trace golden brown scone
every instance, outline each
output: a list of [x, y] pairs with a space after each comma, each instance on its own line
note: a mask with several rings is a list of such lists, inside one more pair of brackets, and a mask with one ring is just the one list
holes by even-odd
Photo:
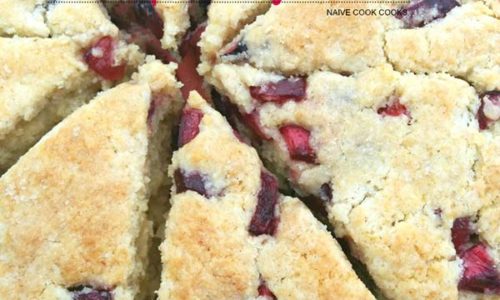
[[313, 72], [306, 77], [294, 78], [268, 72], [246, 65], [219, 64], [214, 67], [212, 74], [218, 90], [237, 106], [241, 120], [251, 128], [263, 143], [261, 153], [300, 193], [319, 197], [325, 201], [330, 220], [338, 235], [351, 241], [353, 251], [366, 265], [375, 282], [388, 299], [454, 299], [472, 297], [498, 300], [500, 277], [499, 273], [498, 204], [500, 191], [498, 154], [500, 137], [496, 120], [500, 119], [500, 94], [497, 90], [484, 95], [463, 81], [442, 73], [425, 75], [400, 74], [387, 65], [361, 72], [352, 76], [344, 76], [330, 72]]
[[82, 40], [88, 40], [97, 35], [116, 35], [118, 30], [116, 26], [111, 23], [103, 6], [97, 1], [66, 2], [58, 3], [58, 1], [38, 0], [23, 0], [19, 1], [5, 0], [0, 0], [0, 36], [46, 37], [63, 35], [76, 37]]
[[92, 101], [72, 114], [52, 130], [5, 174], [0, 179], [0, 291], [3, 299], [98, 299], [98, 293], [105, 299], [138, 299], [140, 281], [145, 272], [147, 261], [147, 248], [151, 232], [151, 221], [146, 218], [149, 197], [157, 186], [156, 155], [158, 145], [155, 136], [159, 133], [161, 119], [178, 105], [179, 87], [175, 80], [173, 66], [166, 66], [156, 61], [152, 61], [142, 67], [135, 79], [100, 94]]
[[407, 71], [420, 73], [445, 72], [471, 82], [477, 88], [482, 92], [494, 90], [500, 90], [500, 36], [500, 21], [489, 8], [480, 1], [475, 1], [456, 8], [449, 12], [447, 16], [438, 22], [432, 23], [422, 28], [393, 30], [387, 33], [385, 47], [388, 58], [398, 71]]
[[155, 8], [156, 10], [162, 18], [164, 23], [163, 34], [161, 41], [163, 47], [167, 49], [176, 50], [190, 24], [188, 9], [190, 4], [188, 2], [180, 3], [168, 3], [168, 1], [158, 1], [158, 2]]
[[326, 229], [298, 199], [283, 196], [279, 194], [276, 178], [264, 169], [255, 150], [238, 139], [237, 135], [221, 115], [212, 108], [196, 93], [191, 93], [180, 124], [179, 141], [180, 149], [174, 153], [169, 173], [174, 180], [172, 206], [167, 219], [165, 240], [161, 247], [163, 268], [161, 288], [158, 293], [160, 300], [173, 299], [274, 299], [357, 299], [375, 299], [357, 277], [339, 246]]
[[[67, 37], [50, 38], [15, 38], [0, 38], [0, 103], [0, 175], [10, 166], [53, 126], [74, 110], [94, 97], [97, 92], [101, 89], [103, 84], [108, 85], [101, 76], [92, 71], [84, 60], [84, 56], [90, 44], [77, 42]], [[118, 42], [113, 51], [116, 61], [127, 65], [125, 73], [132, 71], [143, 59], [136, 46], [130, 46]]]

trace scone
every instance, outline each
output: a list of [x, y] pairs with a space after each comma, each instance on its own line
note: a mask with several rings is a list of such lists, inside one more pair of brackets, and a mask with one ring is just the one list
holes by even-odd
[[[101, 93], [88, 104], [80, 108], [55, 127], [5, 174], [0, 179], [0, 292], [3, 299], [80, 299], [140, 299], [139, 291], [146, 271], [148, 247], [152, 232], [152, 222], [147, 218], [148, 200], [157, 193], [166, 162], [162, 161], [165, 155], [161, 141], [168, 123], [161, 120], [180, 110], [180, 96], [174, 75], [174, 66], [166, 66], [156, 60], [142, 66], [133, 80]], [[141, 288], [142, 293], [148, 292]]]
[[44, 134], [53, 126], [74, 110], [94, 97], [103, 86], [109, 86], [110, 82], [121, 80], [143, 61], [143, 55], [139, 53], [137, 46], [130, 46], [111, 36], [96, 36], [90, 42], [81, 43], [69, 37], [62, 36], [55, 38], [0, 38], [0, 111], [0, 175], [8, 168]]
[[171, 201], [172, 207], [167, 217], [165, 241], [161, 245], [163, 270], [161, 287], [158, 294], [160, 300], [173, 299], [375, 299], [357, 277], [339, 246], [326, 229], [298, 199], [280, 195], [276, 178], [263, 167], [255, 150], [240, 140], [238, 135], [222, 116], [207, 104], [197, 93], [193, 91], [183, 111], [178, 140], [181, 148], [174, 153], [169, 172], [174, 181]]
[[116, 35], [118, 31], [117, 27], [110, 21], [104, 8], [99, 1], [65, 1], [43, 0], [24, 0], [20, 1], [4, 0], [0, 0], [0, 5], [2, 8], [0, 11], [0, 36], [43, 37], [53, 37], [62, 35], [74, 37], [81, 40], [87, 40], [97, 35]]
[[[456, 299], [482, 295], [495, 294], [484, 299], [497, 299], [500, 293], [498, 221], [500, 217], [498, 207], [500, 192], [498, 174], [500, 167], [498, 158], [500, 138], [498, 128], [500, 100], [498, 90], [485, 93], [477, 91], [466, 82], [442, 73], [425, 75], [403, 74], [393, 71], [388, 64], [349, 76], [319, 70], [302, 77], [287, 77], [245, 65], [218, 64], [214, 67], [213, 76], [219, 89], [233, 104], [227, 110], [252, 129], [261, 146], [261, 153], [283, 177], [287, 178], [301, 194], [322, 198], [338, 236], [349, 239], [354, 253], [364, 262], [375, 281], [389, 299]], [[462, 231], [461, 242], [456, 242], [453, 236]]]
[[[210, 71], [214, 64], [231, 62], [240, 64], [247, 62], [258, 68], [286, 75], [304, 75], [317, 70], [326, 70], [348, 75], [388, 63], [393, 64], [397, 70], [420, 73], [437, 72], [446, 72], [465, 79], [484, 91], [499, 89], [498, 82], [500, 75], [500, 55], [498, 49], [500, 42], [500, 20], [495, 16], [499, 1], [439, 0], [414, 0], [407, 4], [395, 1], [370, 2], [362, 1], [327, 1], [321, 4], [309, 5], [304, 10], [304, 4], [284, 1], [280, 5], [272, 6], [265, 12], [266, 6], [253, 4], [236, 8], [226, 4], [210, 5], [207, 29], [202, 38], [203, 62], [198, 69], [211, 80]], [[350, 9], [351, 16], [329, 15], [336, 11]], [[358, 15], [361, 10], [375, 15]]]

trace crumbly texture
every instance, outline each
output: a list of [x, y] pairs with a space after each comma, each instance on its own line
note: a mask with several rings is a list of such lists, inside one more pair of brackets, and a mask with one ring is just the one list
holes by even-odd
[[500, 20], [494, 16], [494, 12], [481, 2], [473, 2], [454, 9], [443, 19], [422, 28], [412, 29], [401, 29], [387, 32], [385, 48], [389, 60], [397, 70], [405, 72], [407, 71], [420, 73], [445, 72], [457, 77], [465, 79], [473, 83], [476, 88], [481, 91], [500, 90], [500, 53], [498, 49], [500, 45]]
[[116, 35], [118, 30], [116, 26], [111, 23], [103, 6], [99, 2], [65, 3], [50, 3], [46, 0], [25, 0], [21, 1], [1, 0], [0, 5], [2, 8], [0, 11], [0, 36], [44, 37], [65, 35], [75, 37], [83, 40], [87, 40], [99, 33], [103, 35]]
[[[231, 58], [223, 55], [231, 43], [226, 38], [230, 37], [246, 46], [247, 50], [243, 58], [235, 62], [239, 64], [247, 62], [258, 68], [286, 75], [303, 75], [320, 70], [331, 71], [343, 74], [351, 74], [388, 63], [392, 64], [398, 71], [419, 73], [446, 72], [471, 82], [478, 90], [485, 91], [499, 89], [498, 82], [500, 75], [500, 54], [497, 50], [500, 43], [500, 21], [498, 17], [498, 1], [465, 1], [459, 1], [460, 6], [454, 8], [443, 18], [435, 20], [421, 28], [406, 28], [401, 20], [390, 16], [325, 16], [327, 10], [344, 9], [396, 9], [402, 4], [369, 4], [327, 3], [307, 6], [307, 10], [303, 8], [304, 4], [290, 3], [270, 7], [267, 11], [263, 12], [264, 8], [240, 9], [233, 11], [229, 5], [214, 6], [210, 8], [207, 29], [200, 44], [204, 59], [198, 70], [212, 82], [211, 69], [214, 64], [228, 62]], [[240, 24], [246, 23], [255, 20], [238, 32]]]
[[[480, 133], [475, 115], [479, 105], [478, 93], [465, 82], [445, 74], [416, 75], [395, 73], [389, 65], [365, 71], [349, 77], [329, 72], [312, 72], [307, 78], [307, 98], [300, 102], [289, 101], [282, 105], [271, 103], [260, 103], [250, 96], [249, 87], [277, 81], [284, 77], [245, 65], [241, 66], [221, 64], [214, 67], [213, 74], [220, 91], [239, 107], [240, 111], [248, 113], [257, 108], [262, 131], [271, 137], [272, 141], [265, 142], [260, 152], [284, 173], [299, 192], [319, 196], [322, 184], [329, 184], [333, 191], [333, 200], [327, 204], [330, 220], [339, 236], [347, 237], [352, 241], [353, 251], [367, 266], [370, 273], [386, 296], [391, 299], [456, 299], [460, 296], [457, 286], [462, 270], [462, 262], [457, 257], [451, 239], [450, 228], [456, 218], [466, 216], [478, 217], [480, 239], [487, 242], [498, 263], [498, 206], [499, 185], [497, 173], [500, 169], [498, 158], [498, 125]], [[317, 163], [311, 164], [290, 159], [286, 144], [278, 129], [285, 124], [296, 124], [309, 130], [311, 134], [310, 142], [317, 155]], [[407, 107], [411, 118], [404, 115], [396, 117], [379, 115], [376, 111], [395, 98]]]
[[[101, 81], [98, 76], [90, 70], [83, 60], [82, 53], [85, 46], [67, 37], [51, 38], [15, 38], [0, 38], [0, 95], [0, 175], [8, 168], [44, 134], [53, 126], [74, 110], [94, 97], [101, 88]], [[136, 47], [122, 44], [117, 49], [117, 56], [125, 57], [130, 70], [143, 60]]]
[[166, 1], [159, 1], [155, 8], [162, 18], [164, 22], [164, 33], [161, 40], [162, 46], [167, 49], [177, 50], [177, 48], [181, 41], [186, 31], [190, 25], [190, 19], [189, 15], [188, 10], [190, 4], [186, 2], [184, 3], [169, 3]]
[[172, 66], [168, 67], [157, 61], [141, 67], [137, 80], [123, 84], [100, 94], [89, 104], [76, 111], [52, 130], [0, 179], [1, 202], [0, 211], [0, 247], [2, 251], [0, 262], [0, 292], [14, 299], [71, 299], [67, 288], [81, 284], [113, 289], [114, 299], [135, 299], [139, 291], [140, 280], [144, 275], [147, 262], [147, 250], [151, 232], [151, 223], [146, 217], [149, 196], [152, 192], [150, 182], [153, 182], [149, 153], [150, 141], [157, 132], [148, 120], [148, 115], [155, 93], [161, 92], [170, 97], [179, 93]]
[[201, 110], [204, 114], [196, 137], [174, 153], [169, 171], [172, 176], [177, 168], [189, 172], [199, 172], [205, 176], [205, 187], [217, 195], [207, 198], [193, 191], [178, 193], [173, 185], [172, 208], [169, 213], [166, 228], [166, 237], [161, 247], [163, 267], [161, 288], [158, 293], [160, 299], [259, 299], [257, 290], [261, 280], [266, 282], [267, 287], [280, 299], [374, 299], [355, 274], [339, 246], [326, 229], [298, 199], [280, 196], [278, 201], [279, 223], [275, 236], [263, 235], [256, 237], [249, 234], [248, 227], [257, 203], [257, 195], [261, 187], [260, 175], [263, 167], [255, 150], [237, 139], [232, 129], [219, 113], [208, 106], [198, 94], [192, 93], [188, 101], [187, 107]]

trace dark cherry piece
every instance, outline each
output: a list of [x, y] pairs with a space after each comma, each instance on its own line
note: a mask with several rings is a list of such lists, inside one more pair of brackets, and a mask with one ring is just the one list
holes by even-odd
[[203, 112], [197, 109], [189, 108], [184, 108], [179, 127], [178, 146], [181, 147], [189, 142], [196, 137], [199, 132], [199, 125], [203, 117]]
[[496, 294], [500, 295], [500, 275], [496, 268], [493, 260], [487, 251], [487, 248], [484, 244], [480, 243], [465, 251], [461, 256], [464, 262], [464, 272], [459, 283], [459, 289], [488, 294]]
[[483, 130], [487, 129], [490, 125], [498, 120], [499, 119], [491, 119], [486, 116], [484, 110], [485, 106], [485, 102], [488, 102], [493, 105], [496, 106], [500, 107], [500, 91], [493, 91], [483, 94], [481, 97], [481, 103], [477, 113], [477, 117], [480, 129]]
[[174, 173], [174, 177], [176, 188], [176, 193], [181, 193], [185, 192], [189, 190], [196, 192], [202, 196], [209, 197], [205, 187], [205, 181], [203, 177], [200, 173], [196, 172], [191, 173], [187, 174], [183, 170], [177, 169]]
[[277, 300], [277, 298], [273, 293], [267, 286], [265, 282], [262, 281], [259, 286], [258, 289], [258, 294], [259, 296], [268, 298], [270, 300]]
[[111, 300], [113, 299], [112, 295], [110, 291], [105, 289], [96, 289], [89, 286], [77, 286], [68, 289], [72, 294], [72, 299], [75, 300]]
[[139, 0], [135, 0], [134, 6], [137, 18], [140, 24], [149, 29], [154, 34], [156, 38], [161, 39], [163, 35], [163, 21], [156, 11], [151, 1]]
[[205, 23], [199, 25], [195, 30], [187, 34], [180, 47], [180, 51], [182, 58], [178, 66], [177, 73], [177, 79], [183, 83], [181, 90], [184, 99], [187, 99], [190, 91], [196, 91], [206, 99], [210, 99], [210, 95], [206, 91], [203, 86], [203, 77], [195, 70], [200, 62], [201, 51], [197, 44], [200, 40], [202, 34], [206, 27]]
[[406, 28], [410, 28], [421, 27], [437, 19], [445, 17], [449, 11], [450, 11], [455, 7], [460, 5], [457, 1], [453, 0], [417, 0], [412, 2], [402, 9], [400, 11], [396, 16], [397, 18], [402, 20]]
[[268, 83], [264, 85], [258, 86], [250, 86], [250, 93], [252, 97], [260, 102], [272, 102], [282, 104], [287, 101], [300, 101], [304, 99], [306, 95], [306, 80], [301, 77], [291, 78], [283, 79], [277, 82]]
[[259, 114], [257, 110], [255, 110], [248, 114], [241, 114], [242, 120], [252, 131], [252, 132], [260, 138], [264, 140], [271, 140], [271, 137], [264, 133], [261, 126], [259, 119]]
[[324, 202], [329, 203], [331, 202], [333, 198], [332, 191], [331, 187], [329, 183], [325, 183], [321, 185], [320, 190], [320, 199]]
[[452, 241], [456, 250], [459, 255], [468, 248], [470, 242], [470, 238], [472, 234], [472, 231], [469, 217], [462, 217], [456, 219], [453, 224], [452, 231]]
[[408, 116], [406, 117], [411, 117], [409, 112], [406, 106], [400, 103], [398, 99], [397, 99], [383, 107], [379, 108], [378, 107], [377, 113], [383, 116], [391, 116], [395, 117], [403, 115]]
[[136, 44], [140, 47], [142, 51], [149, 55], [154, 55], [158, 59], [167, 64], [171, 62], [177, 62], [176, 58], [172, 54], [171, 52], [162, 48], [160, 40], [156, 38], [152, 32], [148, 29], [134, 24], [129, 29], [129, 36], [127, 42]]
[[118, 80], [123, 78], [125, 74], [126, 64], [115, 65], [114, 52], [115, 42], [111, 36], [105, 36], [101, 38], [88, 49], [84, 52], [84, 59], [90, 69], [91, 69], [98, 74], [104, 79], [113, 81]]
[[310, 144], [310, 131], [298, 125], [293, 125], [288, 125], [282, 126], [279, 130], [285, 141], [288, 149], [289, 154], [291, 159], [305, 162], [310, 163], [315, 163], [316, 159], [316, 153], [312, 148]]
[[275, 208], [278, 202], [278, 183], [276, 178], [270, 174], [263, 171], [261, 174], [261, 190], [259, 191], [257, 205], [249, 226], [249, 231], [252, 235], [256, 236], [264, 234], [274, 235], [278, 225], [279, 220], [275, 214]]
[[248, 48], [246, 44], [242, 41], [234, 41], [223, 54], [223, 56], [233, 56], [245, 54], [248, 50]]

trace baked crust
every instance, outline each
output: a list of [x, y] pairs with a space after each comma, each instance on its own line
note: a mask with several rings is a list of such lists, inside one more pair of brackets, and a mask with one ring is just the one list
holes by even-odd
[[198, 172], [206, 177], [205, 185], [211, 197], [205, 197], [191, 190], [182, 192], [173, 187], [172, 206], [167, 219], [166, 237], [161, 247], [163, 267], [162, 284], [158, 294], [160, 299], [258, 299], [258, 288], [261, 281], [280, 299], [374, 299], [370, 293], [356, 275], [339, 246], [326, 229], [298, 199], [278, 196], [279, 225], [274, 236], [267, 235], [253, 236], [249, 233], [249, 224], [257, 204], [257, 195], [261, 187], [261, 173], [263, 167], [255, 150], [246, 144], [238, 140], [229, 124], [196, 93], [191, 93], [187, 107], [200, 110], [203, 114], [198, 133], [195, 138], [174, 153], [169, 173], [172, 177], [179, 170], [188, 173]]

